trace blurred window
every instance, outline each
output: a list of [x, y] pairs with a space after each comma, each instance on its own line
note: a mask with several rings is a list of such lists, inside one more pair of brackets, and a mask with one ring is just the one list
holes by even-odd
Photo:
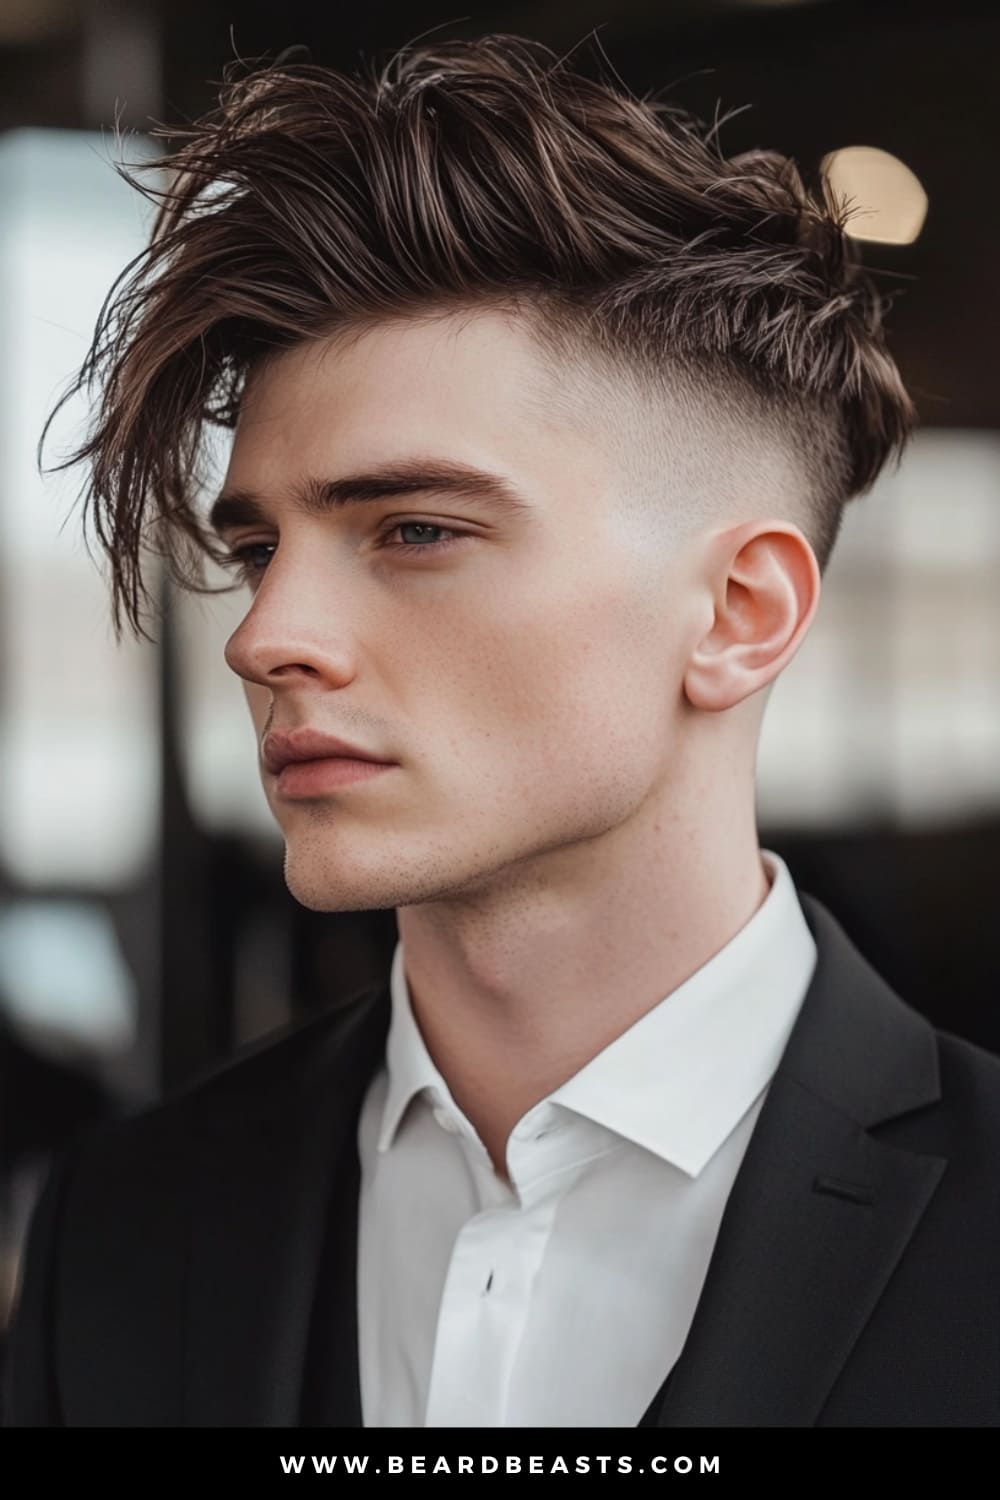
[[1000, 434], [926, 428], [915, 435], [899, 469], [884, 473], [870, 494], [850, 502], [826, 576], [821, 605], [806, 642], [775, 686], [765, 717], [759, 758], [758, 801], [761, 820], [771, 827], [885, 825], [911, 829], [972, 820], [1000, 809], [1000, 448]]
[[[95, 889], [125, 883], [152, 858], [158, 833], [159, 733], [155, 646], [128, 638], [117, 647], [111, 627], [107, 583], [84, 545], [79, 495], [84, 469], [40, 478], [35, 455], [44, 420], [86, 354], [101, 303], [116, 276], [147, 242], [152, 205], [117, 175], [111, 161], [118, 153], [110, 135], [23, 129], [0, 138], [0, 326], [4, 356], [0, 374], [0, 856], [13, 883]], [[85, 431], [90, 407], [82, 394], [66, 406], [51, 431], [42, 457], [46, 467], [64, 458]], [[128, 141], [130, 161], [152, 152], [148, 139], [135, 136]]]

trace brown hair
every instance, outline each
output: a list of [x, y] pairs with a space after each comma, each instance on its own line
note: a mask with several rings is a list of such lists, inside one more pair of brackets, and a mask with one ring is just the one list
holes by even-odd
[[308, 62], [281, 62], [240, 74], [241, 65], [226, 66], [218, 107], [193, 124], [153, 131], [180, 144], [153, 165], [167, 172], [167, 187], [149, 187], [121, 163], [116, 170], [158, 205], [150, 245], [119, 275], [101, 310], [90, 349], [70, 392], [103, 386], [88, 438], [59, 468], [91, 459], [85, 497], [112, 568], [114, 625], [120, 638], [122, 609], [140, 632], [141, 550], [153, 544], [182, 584], [204, 593], [203, 558], [225, 556], [194, 506], [206, 422], [234, 427], [247, 374], [265, 354], [379, 319], [454, 306], [529, 305], [554, 348], [588, 347], [610, 362], [655, 375], [669, 366], [777, 411], [792, 438], [812, 451], [809, 537], [823, 567], [835, 541], [844, 501], [868, 488], [891, 453], [901, 453], [915, 413], [881, 335], [884, 306], [844, 234], [847, 208], [809, 194], [793, 161], [765, 150], [725, 159], [717, 135], [680, 109], [574, 73], [543, 45], [512, 36], [404, 48], [383, 67], [351, 77]]

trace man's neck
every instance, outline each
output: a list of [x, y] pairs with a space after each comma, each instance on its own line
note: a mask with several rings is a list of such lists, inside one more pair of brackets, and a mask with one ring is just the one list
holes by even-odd
[[769, 891], [751, 808], [724, 820], [715, 840], [651, 810], [645, 824], [625, 825], [586, 850], [586, 869], [580, 870], [580, 847], [547, 857], [544, 866], [472, 900], [398, 908], [397, 916], [413, 1013], [429, 1053], [460, 1108], [477, 1131], [499, 1175], [506, 1177], [506, 1144], [511, 1130], [525, 1112], [572, 1076], [719, 952], [754, 915]]

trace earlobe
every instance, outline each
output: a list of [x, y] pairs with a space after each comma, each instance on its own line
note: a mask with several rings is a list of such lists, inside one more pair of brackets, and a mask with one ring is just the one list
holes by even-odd
[[719, 712], [734, 706], [770, 684], [794, 656], [814, 616], [820, 593], [820, 573], [814, 552], [801, 531], [788, 523], [761, 521], [727, 535], [732, 545], [717, 552], [710, 584], [714, 603], [713, 624], [693, 649], [684, 678], [684, 692], [691, 706], [707, 712]]

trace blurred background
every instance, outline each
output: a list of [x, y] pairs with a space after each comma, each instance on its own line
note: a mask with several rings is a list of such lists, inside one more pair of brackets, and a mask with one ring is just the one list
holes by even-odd
[[[78, 474], [39, 477], [35, 452], [44, 419], [85, 355], [104, 295], [145, 242], [151, 208], [114, 173], [116, 121], [128, 134], [129, 160], [151, 156], [150, 119], [176, 124], [213, 106], [224, 64], [306, 43], [314, 61], [347, 68], [435, 29], [439, 38], [507, 31], [534, 37], [594, 68], [593, 27], [610, 64], [637, 93], [660, 89], [707, 121], [736, 108], [720, 139], [727, 155], [761, 144], [791, 153], [813, 182], [822, 168], [865, 209], [853, 226], [882, 289], [894, 294], [890, 339], [923, 425], [901, 467], [849, 508], [810, 638], [774, 690], [760, 750], [761, 842], [784, 855], [801, 887], [824, 900], [891, 985], [937, 1025], [1000, 1053], [1000, 387], [994, 370], [1000, 334], [997, 70], [1000, 59], [1000, 6], [833, 0], [572, 0], [469, 6], [458, 20], [437, 4], [240, 3], [224, 0], [4, 0], [0, 12], [0, 983], [0, 1342], [26, 1222], [50, 1155], [91, 1124], [178, 1087], [248, 1043], [384, 974], [396, 939], [395, 912], [319, 915], [295, 904], [283, 884], [283, 844], [259, 782], [254, 740], [240, 684], [221, 654], [246, 605], [242, 594], [203, 599], [162, 588], [163, 617], [152, 642], [113, 642], [106, 580], [82, 540]], [[52, 464], [79, 434], [88, 412], [82, 396], [55, 428], [44, 457]]]

